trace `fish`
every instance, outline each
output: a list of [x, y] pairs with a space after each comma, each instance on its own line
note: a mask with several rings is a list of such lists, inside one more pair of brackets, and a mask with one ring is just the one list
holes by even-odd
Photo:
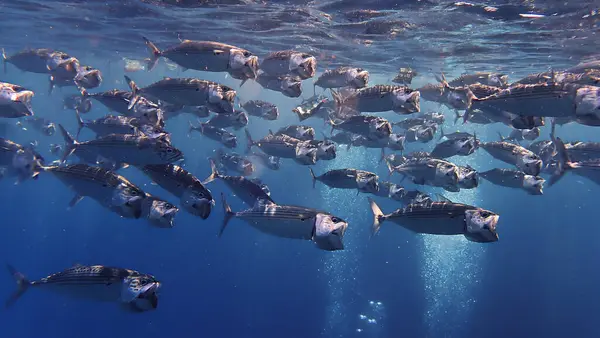
[[534, 176], [538, 176], [541, 171], [542, 165], [541, 159], [533, 152], [521, 146], [507, 142], [500, 141], [502, 142], [482, 142], [479, 146], [493, 157], [499, 160], [515, 166], [527, 174]]
[[308, 126], [300, 125], [291, 125], [289, 126], [280, 128], [277, 132], [273, 133], [275, 135], [286, 135], [299, 140], [304, 141], [314, 140], [315, 132], [314, 128]]
[[156, 164], [152, 165], [145, 165], [139, 169], [154, 182], [173, 195], [180, 199], [180, 204], [185, 211], [204, 220], [209, 217], [213, 206], [215, 202], [209, 189], [205, 187], [203, 183], [191, 173], [179, 166], [172, 164]]
[[228, 148], [233, 148], [237, 147], [237, 137], [233, 134], [229, 132], [224, 129], [215, 127], [206, 123], [201, 123], [197, 126], [193, 126], [191, 122], [187, 122], [189, 123], [189, 129], [188, 134], [195, 130], [199, 132], [203, 135], [215, 141], [219, 142]]
[[234, 101], [237, 95], [235, 90], [231, 88], [215, 82], [193, 78], [165, 78], [141, 89], [126, 75], [125, 79], [132, 91], [132, 96], [127, 109], [132, 109], [139, 99], [140, 95], [149, 97], [169, 103], [187, 106], [206, 106], [210, 109], [220, 113], [234, 113]]
[[65, 141], [65, 152], [62, 158], [63, 163], [69, 155], [74, 154], [79, 157], [86, 156], [85, 153], [99, 156], [117, 163], [126, 163], [132, 165], [161, 164], [171, 163], [183, 159], [183, 153], [169, 143], [161, 139], [153, 139], [143, 135], [125, 135], [113, 134], [101, 137], [93, 140], [82, 142], [75, 141], [71, 135], [59, 123], [59, 128]]
[[90, 129], [99, 137], [115, 134], [120, 134], [124, 135], [127, 134], [134, 135], [139, 131], [132, 123], [134, 118], [123, 116], [107, 115], [98, 119], [89, 121], [84, 121], [81, 117], [79, 113], [75, 110], [78, 126], [77, 133], [75, 139], [79, 138], [79, 134], [83, 128]]
[[344, 249], [343, 238], [349, 224], [342, 219], [329, 213], [310, 208], [261, 202], [256, 204], [251, 208], [247, 210], [237, 212], [233, 212], [222, 194], [223, 207], [225, 215], [219, 234], [221, 236], [231, 219], [235, 218], [243, 220], [256, 229], [264, 233], [277, 237], [312, 241], [319, 249], [327, 251], [336, 251]]
[[526, 140], [531, 141], [535, 140], [539, 137], [541, 132], [539, 126], [531, 129], [513, 129], [508, 137], [503, 137], [501, 133], [498, 133], [501, 141], [515, 141], [517, 142]]
[[343, 96], [337, 92], [332, 92], [336, 105], [336, 110], [340, 110], [344, 106], [349, 107], [360, 112], [381, 112], [392, 111], [402, 114], [412, 114], [420, 111], [420, 92], [403, 86], [391, 85], [377, 85], [369, 87], [361, 88], [348, 95]]
[[458, 187], [461, 189], [473, 189], [479, 186], [479, 175], [477, 171], [469, 165], [464, 166], [458, 166]]
[[437, 158], [447, 158], [455, 156], [468, 156], [474, 153], [478, 146], [478, 139], [471, 137], [464, 138], [449, 139], [437, 144], [431, 153], [431, 156]]
[[441, 134], [438, 140], [440, 140], [445, 137], [446, 139], [451, 140], [458, 139], [471, 138], [475, 138], [475, 135], [467, 132], [461, 132], [459, 131], [447, 134], [445, 134], [443, 128], [441, 128]]
[[428, 157], [424, 157], [420, 158], [412, 158], [395, 167], [390, 166], [388, 161], [390, 176], [393, 172], [397, 172], [403, 175], [411, 178], [413, 183], [419, 185], [424, 185], [424, 184], [441, 187], [448, 191], [456, 192], [459, 191], [459, 178], [458, 174], [459, 168], [453, 163], [439, 159]]
[[368, 86], [369, 76], [369, 72], [363, 68], [349, 67], [344, 66], [333, 69], [329, 69], [323, 72], [314, 83], [314, 87], [320, 87], [324, 89], [347, 87], [358, 89]]
[[31, 101], [34, 95], [34, 92], [18, 85], [2, 82], [0, 82], [0, 117], [5, 118], [17, 118], [29, 116], [33, 116], [34, 114], [31, 104]]
[[565, 148], [569, 156], [570, 160], [574, 162], [578, 162], [597, 159], [600, 158], [600, 142], [574, 142], [565, 144]]
[[6, 177], [8, 176], [17, 178], [16, 184], [31, 178], [36, 179], [41, 171], [43, 171], [44, 159], [30, 146], [24, 146], [4, 138], [0, 138], [0, 168], [3, 168], [3, 176]]
[[4, 72], [6, 75], [7, 71], [7, 64], [11, 64], [23, 71], [41, 74], [47, 74], [59, 67], [66, 64], [72, 64], [76, 59], [63, 52], [49, 49], [27, 49], [9, 56], [7, 56], [3, 48], [2, 53]]
[[[86, 90], [81, 90], [82, 98], [88, 100], [93, 99], [102, 104], [110, 110], [116, 112], [120, 114], [125, 115], [129, 114], [129, 105], [133, 96], [132, 92], [113, 89], [113, 90], [97, 93], [90, 93]], [[141, 98], [139, 100], [148, 101]]]
[[183, 40], [178, 44], [163, 50], [158, 49], [154, 43], [143, 36], [146, 45], [151, 53], [147, 66], [148, 72], [154, 69], [160, 57], [164, 57], [174, 62], [185, 70], [188, 69], [211, 72], [228, 72], [236, 74], [238, 76], [243, 75], [245, 79], [254, 79], [258, 70], [258, 57], [247, 50], [235, 46], [213, 41], [205, 41]]
[[253, 140], [248, 130], [245, 129], [247, 140], [247, 153], [251, 150], [253, 146], [256, 146], [262, 150], [265, 154], [276, 157], [293, 159], [298, 163], [304, 165], [311, 165], [316, 163], [317, 159], [317, 153], [318, 149], [305, 142], [290, 137], [286, 135], [276, 135], [270, 134], [258, 141]]
[[276, 105], [265, 101], [259, 100], [251, 100], [242, 104], [242, 108], [250, 115], [262, 118], [268, 120], [276, 120], [279, 116], [279, 111]]
[[69, 67], [64, 70], [62, 66], [51, 72], [49, 80], [49, 90], [48, 92], [50, 95], [55, 87], [76, 87], [80, 89], [92, 89], [100, 86], [103, 80], [102, 73], [97, 69], [90, 66], [81, 66], [77, 60], [73, 67]]
[[379, 181], [379, 189], [374, 195], [391, 199], [402, 203], [406, 205], [413, 203], [430, 203], [434, 201], [426, 194], [420, 191], [416, 190], [407, 190], [403, 187], [397, 184], [391, 182], [385, 181]]
[[357, 192], [376, 193], [379, 189], [379, 182], [378, 184], [379, 177], [375, 173], [351, 168], [337, 169], [330, 170], [320, 176], [316, 176], [313, 170], [309, 167], [309, 171], [313, 182], [313, 188], [315, 188], [316, 182], [319, 181], [332, 188], [347, 189], [357, 189]]
[[274, 76], [267, 74], [263, 71], [259, 70], [257, 77], [255, 79], [256, 82], [266, 89], [274, 91], [279, 92], [288, 97], [295, 98], [302, 96], [301, 79], [296, 77], [290, 76]]
[[411, 84], [414, 77], [418, 75], [417, 72], [410, 68], [400, 68], [398, 73], [392, 80], [393, 83], [396, 83], [402, 85], [407, 85]]
[[257, 151], [250, 151], [249, 154], [252, 158], [259, 162], [264, 166], [272, 170], [279, 170], [280, 168], [280, 158], [275, 156], [272, 156], [268, 155], [261, 151], [255, 152]]
[[554, 71], [532, 74], [510, 85], [521, 84], [532, 84], [552, 82], [597, 86], [600, 84], [600, 69], [591, 69], [576, 73], [565, 71]]
[[301, 122], [311, 117], [317, 117], [322, 119], [326, 121], [329, 121], [333, 112], [334, 112], [333, 108], [329, 108], [326, 104], [330, 101], [324, 100], [309, 106], [300, 106], [296, 107], [292, 110], [298, 117]]
[[169, 202], [146, 193], [145, 197], [142, 204], [142, 216], [152, 225], [159, 228], [174, 228], [174, 220], [179, 211], [179, 208]]
[[496, 228], [500, 216], [488, 210], [465, 204], [448, 202], [434, 202], [426, 204], [410, 204], [403, 208], [396, 210], [389, 214], [384, 214], [376, 203], [369, 197], [369, 201], [374, 217], [372, 229], [372, 236], [378, 233], [384, 221], [389, 220], [415, 233], [439, 235], [464, 235], [466, 239], [473, 242], [484, 243], [495, 242], [499, 239]]
[[85, 197], [92, 198], [105, 208], [120, 215], [121, 217], [139, 219], [142, 215], [142, 209], [144, 200], [146, 196], [145, 192], [122, 176], [115, 173], [109, 170], [85, 164], [73, 164], [61, 166], [52, 166], [44, 167], [43, 172], [51, 174], [76, 193], [69, 203], [69, 209], [78, 204]]
[[393, 126], [396, 126], [402, 129], [408, 129], [412, 127], [425, 125], [430, 124], [435, 124], [434, 122], [427, 119], [423, 117], [418, 117], [420, 118], [410, 118], [404, 119], [401, 121], [392, 123]]
[[360, 115], [356, 116], [353, 116], [345, 120], [336, 123], [332, 120], [329, 122], [332, 127], [332, 131], [335, 129], [339, 129], [370, 138], [379, 139], [387, 139], [392, 132], [392, 127], [388, 120], [377, 116], [369, 115]]
[[426, 143], [434, 139], [435, 130], [430, 126], [416, 126], [408, 129], [405, 133], [405, 142], [417, 142]]
[[496, 185], [512, 188], [525, 190], [529, 195], [543, 195], [543, 186], [546, 180], [542, 178], [543, 177], [528, 175], [519, 170], [511, 169], [502, 169], [497, 168], [479, 173], [480, 177]]
[[59, 293], [67, 296], [79, 299], [83, 298], [95, 301], [112, 302], [120, 304], [123, 309], [132, 312], [144, 312], [155, 310], [158, 306], [158, 292], [162, 285], [154, 276], [129, 269], [99, 265], [86, 266], [77, 264], [69, 268], [38, 280], [30, 281], [22, 273], [17, 271], [13, 266], [7, 264], [7, 268], [17, 285], [17, 289], [6, 302], [6, 308], [11, 306], [30, 289], [41, 289]]
[[302, 80], [308, 79], [314, 77], [316, 72], [317, 62], [316, 58], [309, 54], [291, 50], [284, 50], [270, 53], [261, 61], [259, 68], [267, 74], [271, 76], [284, 76], [289, 75], [298, 77]]
[[43, 118], [37, 117], [28, 117], [23, 119], [16, 124], [25, 130], [27, 130], [26, 125], [31, 126], [35, 130], [47, 136], [54, 136], [56, 129], [56, 124], [51, 121], [47, 120]]
[[227, 153], [222, 149], [217, 149], [215, 153], [215, 162], [228, 170], [234, 171], [243, 176], [248, 176], [252, 175], [255, 171], [254, 165], [250, 160], [239, 154], [234, 152]]
[[275, 203], [269, 194], [265, 190], [261, 183], [243, 176], [230, 176], [219, 173], [214, 160], [210, 159], [211, 175], [204, 180], [203, 184], [207, 184], [217, 179], [222, 180], [234, 193], [234, 194], [250, 207], [254, 206], [259, 200], [267, 203]]
[[242, 111], [236, 111], [232, 114], [217, 114], [208, 120], [205, 124], [213, 127], [222, 129], [229, 128], [233, 128], [234, 130], [238, 130], [247, 126], [248, 122], [248, 114]]
[[308, 149], [316, 149], [316, 160], [334, 160], [337, 156], [336, 144], [329, 140], [308, 140], [306, 141], [301, 141], [297, 143], [302, 147]]
[[87, 98], [83, 96], [76, 94], [78, 95], [71, 95], [63, 97], [63, 109], [69, 109], [74, 110], [82, 114], [88, 113], [92, 107], [92, 101]]
[[562, 139], [558, 137], [553, 137], [553, 142], [557, 150], [558, 156], [558, 166], [548, 182], [550, 187], [558, 182], [564, 175], [568, 171], [579, 176], [584, 177], [597, 184], [600, 184], [600, 159], [593, 159], [573, 162], [569, 153]]
[[479, 73], [461, 75], [461, 76], [448, 82], [449, 85], [453, 87], [462, 87], [471, 85], [479, 83], [484, 85], [497, 87], [502, 88], [508, 87], [508, 75], [500, 73], [478, 72]]

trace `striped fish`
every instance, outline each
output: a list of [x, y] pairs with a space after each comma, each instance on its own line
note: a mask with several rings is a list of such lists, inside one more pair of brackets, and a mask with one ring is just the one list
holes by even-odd
[[269, 203], [275, 203], [268, 192], [267, 194], [264, 187], [259, 184], [255, 181], [242, 176], [230, 176], [219, 173], [214, 160], [210, 159], [211, 171], [212, 171], [211, 175], [202, 183], [207, 184], [217, 179], [222, 180], [234, 193], [237, 196], [246, 204], [251, 207], [256, 204], [257, 201], [265, 201]]
[[344, 250], [343, 237], [348, 225], [344, 220], [325, 212], [303, 207], [284, 205], [278, 205], [274, 203], [264, 202], [258, 202], [251, 208], [247, 210], [238, 212], [233, 212], [227, 203], [222, 193], [222, 199], [225, 216], [219, 234], [221, 236], [227, 225], [232, 218], [239, 218], [258, 230], [264, 233], [278, 237], [294, 239], [309, 240], [313, 241], [317, 247], [323, 250], [329, 251]]
[[410, 204], [404, 208], [398, 209], [389, 214], [385, 215], [374, 201], [369, 197], [371, 208], [374, 215], [372, 230], [373, 236], [379, 231], [382, 223], [387, 220], [397, 223], [403, 227], [416, 233], [442, 235], [463, 235], [470, 241], [483, 243], [488, 242], [494, 242], [498, 240], [498, 236], [496, 232], [496, 225], [500, 216], [492, 212], [476, 207], [464, 204], [449, 202], [433, 202], [425, 204]]
[[99, 265], [90, 266], [76, 265], [63, 271], [55, 273], [35, 281], [30, 281], [13, 267], [9, 265], [8, 270], [15, 280], [18, 288], [5, 303], [6, 307], [12, 306], [29, 288], [38, 288], [51, 290], [72, 297], [99, 301], [120, 303], [125, 309], [136, 312], [142, 312], [156, 309], [158, 305], [158, 291], [161, 284], [153, 275], [143, 274], [133, 270]]

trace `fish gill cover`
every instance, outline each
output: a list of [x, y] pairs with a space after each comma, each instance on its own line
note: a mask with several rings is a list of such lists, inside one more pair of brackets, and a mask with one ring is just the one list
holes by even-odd
[[0, 284], [7, 300], [0, 327], [2, 337], [140, 336], [343, 337], [595, 337], [600, 335], [594, 316], [600, 309], [596, 289], [598, 283], [595, 208], [600, 177], [600, 140], [594, 131], [600, 124], [599, 13], [593, 2], [535, 1], [321, 1], [217, 0], [39, 1], [2, 1], [3, 63], [0, 79], [0, 175], [3, 242], [0, 253], [8, 269]]

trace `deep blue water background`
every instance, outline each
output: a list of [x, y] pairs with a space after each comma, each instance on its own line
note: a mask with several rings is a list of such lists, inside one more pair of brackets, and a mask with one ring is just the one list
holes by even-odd
[[[477, 190], [445, 195], [456, 201], [477, 205], [500, 214], [499, 242], [487, 245], [471, 243], [464, 239], [415, 235], [393, 224], [385, 224], [380, 235], [369, 241], [369, 228], [372, 220], [365, 194], [329, 189], [320, 184], [313, 190], [307, 168], [284, 160], [280, 172], [261, 171], [258, 176], [268, 185], [276, 202], [326, 209], [350, 222], [344, 252], [321, 252], [308, 242], [282, 240], [258, 233], [241, 221], [234, 220], [220, 240], [215, 236], [223, 216], [220, 200], [207, 222], [180, 211], [174, 229], [154, 229], [142, 221], [120, 219], [88, 198], [67, 212], [72, 193], [56, 179], [42, 174], [39, 180], [16, 185], [9, 179], [0, 180], [0, 213], [2, 217], [0, 237], [0, 262], [10, 263], [34, 280], [77, 263], [115, 265], [153, 274], [164, 283], [158, 310], [140, 314], [123, 313], [114, 305], [67, 299], [41, 290], [31, 290], [12, 308], [0, 311], [0, 337], [197, 337], [460, 337], [600, 337], [600, 329], [595, 321], [600, 309], [598, 261], [598, 188], [589, 181], [568, 174], [562, 181], [539, 197], [482, 183]], [[59, 122], [72, 132], [77, 130], [73, 111], [62, 110], [62, 96], [75, 91], [67, 88], [48, 96], [46, 76], [22, 73], [10, 65], [9, 70], [0, 80], [19, 84], [37, 91], [32, 105], [36, 114]], [[195, 133], [187, 137], [187, 121], [193, 118], [184, 115], [166, 123], [174, 144], [186, 153], [186, 168], [202, 179], [211, 174], [207, 159], [219, 145]], [[274, 123], [252, 118], [248, 129], [257, 140], [269, 130], [298, 122], [290, 110], [300, 102], [260, 88], [251, 82], [238, 92], [242, 101], [259, 98], [278, 104], [282, 117]], [[387, 177], [386, 168], [378, 164], [379, 151], [339, 148], [336, 161], [318, 163], [315, 167], [317, 174], [333, 168], [354, 167], [378, 172], [382, 178]], [[114, 59], [97, 56], [88, 49], [82, 47], [65, 50], [103, 71], [105, 79], [99, 90], [124, 89], [122, 65]], [[220, 74], [169, 71], [162, 62], [156, 71], [130, 74], [142, 86], [166, 76], [195, 76], [237, 87], [239, 83]], [[23, 144], [36, 139], [45, 153], [49, 143], [63, 143], [59, 135], [47, 137], [17, 128], [11, 119], [6, 137]], [[558, 129], [558, 135], [567, 140], [600, 141], [593, 128], [569, 125]], [[173, 202], [177, 201], [134, 169], [125, 169], [122, 174], [147, 191]], [[480, 151], [471, 157], [455, 159], [457, 163], [469, 163], [480, 170], [506, 166]], [[501, 126], [484, 127], [468, 125], [461, 130], [474, 130], [485, 140], [497, 140], [496, 131], [508, 132]], [[219, 181], [208, 185], [215, 197], [225, 192], [234, 211], [244, 207]], [[8, 273], [0, 276], [0, 292], [7, 297], [16, 287]], [[83, 118], [97, 118], [108, 112], [98, 104]], [[380, 198], [376, 199], [385, 212], [398, 208], [398, 204]], [[388, 73], [372, 74], [373, 83], [385, 83], [390, 77]], [[307, 124], [329, 133], [320, 120], [307, 120]], [[445, 109], [423, 101], [422, 111]], [[450, 65], [449, 77], [459, 75], [462, 68]], [[531, 72], [540, 71], [545, 60], [540, 59]], [[33, 44], [26, 39], [11, 52]], [[136, 40], [138, 56], [145, 55], [143, 46]], [[372, 325], [360, 318], [361, 314], [378, 321]], [[243, 151], [243, 132], [237, 133], [241, 144], [237, 151]], [[305, 93], [312, 93], [311, 83], [304, 83]], [[92, 136], [89, 132], [82, 132], [81, 140]], [[447, 122], [446, 131], [458, 128]], [[418, 81], [432, 82], [434, 78], [424, 77]], [[39, 44], [52, 47], [51, 39]], [[386, 112], [391, 121], [400, 117]], [[449, 122], [454, 113], [446, 111]], [[410, 151], [421, 147], [409, 144]], [[572, 64], [580, 60], [575, 54]]]

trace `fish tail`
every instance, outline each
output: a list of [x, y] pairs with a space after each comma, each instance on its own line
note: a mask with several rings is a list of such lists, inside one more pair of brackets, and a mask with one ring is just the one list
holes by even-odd
[[379, 207], [373, 199], [369, 197], [370, 198], [368, 198], [373, 215], [373, 222], [371, 236], [372, 237], [377, 234], [380, 229], [381, 225], [381, 224], [385, 218], [383, 213]]
[[77, 141], [75, 141], [71, 135], [67, 132], [61, 124], [58, 125], [65, 142], [65, 150], [63, 155], [61, 159], [61, 162], [65, 162], [66, 158], [72, 154], [75, 150], [77, 146]]
[[150, 71], [154, 69], [157, 64], [158, 61], [162, 54], [162, 52], [156, 47], [157, 46], [145, 37], [142, 37], [151, 54], [150, 57], [147, 62], [147, 70]]
[[7, 299], [5, 303], [5, 307], [7, 308], [13, 305], [27, 290], [31, 283], [23, 274], [19, 272], [11, 265], [7, 265], [8, 270], [15, 280], [17, 285], [17, 290], [13, 292], [11, 296]]
[[77, 133], [75, 139], [77, 140], [79, 137], [79, 135], [84, 126], [84, 123], [82, 119], [78, 110], [76, 108], [75, 113], [75, 115], [77, 119], [78, 128]]
[[383, 160], [384, 161], [386, 155], [385, 153], [385, 149], [383, 146], [381, 149], [381, 154], [379, 162], [380, 164]]
[[503, 135], [499, 132], [497, 132], [500, 140], [502, 142], [508, 139], [508, 138], [503, 137]]
[[231, 219], [234, 215], [234, 213], [231, 209], [227, 202], [223, 193], [221, 193], [222, 202], [224, 214], [224, 218], [221, 227], [219, 231], [218, 237], [221, 237], [227, 225]]
[[388, 178], [390, 178], [394, 172], [395, 171], [393, 167], [389, 161], [386, 161], [386, 165], [388, 170]]
[[312, 179], [313, 190], [316, 186], [317, 178], [313, 170], [310, 167], [308, 168]]
[[553, 140], [555, 139], [556, 123], [556, 118], [552, 118], [551, 121], [551, 129], [550, 136], [551, 140]]
[[249, 79], [244, 79], [242, 80], [241, 81], [241, 82], [239, 86], [241, 88], [248, 80]]
[[571, 162], [567, 151], [563, 141], [558, 137], [552, 139], [554, 143], [558, 153], [559, 163], [558, 167], [555, 173], [551, 177], [549, 181], [549, 186], [551, 186], [558, 182], [564, 175], [566, 171], [577, 167], [577, 165]]
[[48, 95], [51, 95], [53, 91], [55, 85], [54, 82], [54, 76], [50, 76], [49, 80], [49, 84]]
[[[460, 118], [463, 118], [469, 114], [466, 112], [461, 116], [459, 112], [457, 111], [459, 110], [456, 110], [454, 111], [455, 115], [454, 123], [456, 126], [456, 124]], [[464, 121], [463, 122], [464, 124]]]
[[128, 108], [130, 110], [132, 109], [139, 99], [138, 93], [139, 89], [133, 80], [126, 75], [124, 77], [126, 81], [132, 92], [132, 96], [129, 103]]
[[187, 135], [188, 137], [190, 136], [192, 131], [196, 129], [195, 128], [191, 121], [188, 120], [188, 131]]
[[321, 132], [323, 136], [324, 140], [325, 141], [327, 141], [331, 139], [327, 136], [326, 135], [325, 133]]
[[3, 65], [3, 69], [5, 75], [7, 72], [7, 60], [8, 58], [5, 52], [4, 48], [2, 48], [2, 53]]
[[244, 129], [247, 141], [247, 144], [246, 153], [248, 153], [250, 152], [252, 147], [255, 143], [252, 138], [250, 133], [246, 127], [245, 129]]
[[207, 184], [213, 181], [220, 176], [214, 160], [213, 159], [209, 159], [210, 164], [211, 168], [211, 175], [205, 179], [202, 183], [205, 184]]
[[441, 133], [440, 138], [439, 136], [438, 141], [442, 139], [443, 137], [444, 139], [445, 134], [442, 126], [440, 129]]

